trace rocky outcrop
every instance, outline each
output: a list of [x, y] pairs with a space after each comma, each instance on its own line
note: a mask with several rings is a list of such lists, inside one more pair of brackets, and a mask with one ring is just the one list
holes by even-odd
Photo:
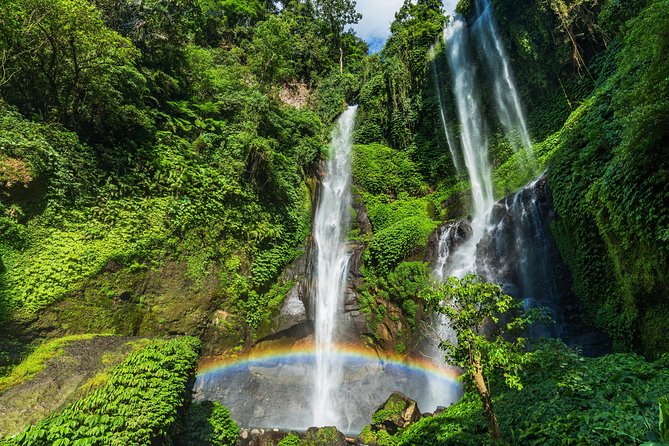
[[357, 440], [346, 436], [334, 427], [311, 427], [305, 432], [292, 432], [282, 431], [278, 429], [242, 429], [239, 438], [237, 442], [237, 446], [276, 446], [282, 440], [290, 436], [297, 439], [299, 446], [337, 446], [360, 445]]
[[[433, 271], [437, 267], [440, 260], [458, 248], [464, 243], [473, 235], [473, 231], [470, 220], [462, 220], [464, 221], [448, 222], [442, 225], [435, 231], [431, 234], [428, 240], [428, 245], [422, 260], [428, 263]], [[442, 268], [447, 265], [441, 265]]]
[[84, 335], [83, 336], [64, 338], [53, 342], [61, 342], [60, 349], [44, 362], [44, 368], [33, 376], [21, 377], [12, 386], [0, 387], [0, 438], [20, 432], [26, 425], [35, 423], [80, 398], [90, 390], [95, 377], [123, 361], [140, 343], [138, 338]]
[[384, 430], [393, 436], [399, 430], [407, 427], [421, 418], [421, 414], [417, 402], [399, 392], [394, 392], [377, 410], [372, 417], [372, 431]]
[[353, 208], [355, 212], [354, 228], [359, 230], [360, 235], [364, 235], [371, 234], [373, 229], [370, 221], [368, 215], [367, 211], [362, 195], [358, 193], [354, 193], [353, 198]]
[[304, 254], [284, 269], [283, 275], [279, 278], [279, 283], [294, 282], [293, 287], [289, 290], [284, 299], [282, 307], [277, 315], [275, 315], [272, 321], [272, 327], [269, 334], [271, 336], [278, 333], [289, 330], [308, 321], [309, 289], [310, 291], [309, 272], [311, 267], [310, 263], [311, 241], [310, 239]]
[[[393, 392], [389, 398], [375, 411], [372, 417], [372, 423], [364, 428], [359, 437], [359, 441], [364, 444], [371, 446], [376, 446], [380, 444], [379, 440], [389, 435], [395, 435], [400, 429], [404, 429], [421, 419], [422, 415], [417, 403], [400, 392]], [[388, 435], [382, 436], [378, 435], [383, 431]]]

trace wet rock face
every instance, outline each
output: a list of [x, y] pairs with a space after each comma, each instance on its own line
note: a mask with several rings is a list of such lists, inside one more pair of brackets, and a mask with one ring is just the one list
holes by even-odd
[[356, 213], [356, 217], [354, 223], [354, 228], [359, 229], [361, 235], [364, 235], [372, 233], [372, 226], [368, 216], [367, 210], [362, 197], [360, 194], [354, 194], [353, 201], [353, 208]]
[[584, 354], [601, 354], [608, 350], [609, 341], [581, 319], [582, 310], [571, 288], [571, 278], [567, 267], [562, 259], [549, 227], [555, 218], [550, 191], [544, 175], [526, 188], [506, 197], [495, 204], [491, 212], [486, 233], [477, 246], [476, 257], [476, 273], [488, 281], [501, 284], [505, 292], [523, 301], [527, 308], [536, 307], [546, 308], [554, 322], [551, 326], [537, 325], [530, 330], [533, 337], [559, 337], [568, 344], [582, 346]]
[[442, 225], [434, 232], [429, 236], [428, 245], [423, 261], [429, 263], [431, 269], [434, 270], [440, 257], [440, 241], [444, 234], [448, 234], [446, 246], [441, 246], [450, 252], [456, 250], [473, 235], [473, 231], [470, 220], [462, 220], [464, 221], [449, 222]]
[[285, 298], [284, 302], [279, 314], [274, 318], [274, 331], [279, 332], [288, 330], [302, 323], [307, 321], [307, 317], [306, 308], [302, 299], [303, 295], [301, 291], [303, 284], [298, 282], [288, 293]]
[[279, 283], [295, 282], [295, 284], [286, 295], [282, 306], [278, 314], [273, 317], [270, 331], [267, 333], [267, 337], [273, 337], [280, 333], [293, 330], [309, 321], [308, 310], [310, 303], [310, 279], [309, 274], [311, 266], [310, 257], [312, 242], [309, 239], [304, 254], [297, 259], [285, 268], [283, 273], [279, 279]]

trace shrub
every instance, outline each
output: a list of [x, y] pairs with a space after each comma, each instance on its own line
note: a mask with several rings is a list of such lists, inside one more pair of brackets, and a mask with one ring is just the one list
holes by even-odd
[[234, 446], [239, 435], [240, 429], [231, 418], [230, 411], [218, 402], [205, 401], [198, 403], [194, 403], [191, 407], [187, 415], [184, 431], [177, 439], [176, 444], [179, 446], [198, 446], [202, 445], [221, 446]]
[[438, 223], [419, 217], [411, 217], [400, 221], [374, 234], [368, 249], [369, 257], [373, 265], [378, 268], [381, 272], [386, 272], [391, 270], [403, 260], [415, 248], [426, 244], [429, 236], [437, 227]]

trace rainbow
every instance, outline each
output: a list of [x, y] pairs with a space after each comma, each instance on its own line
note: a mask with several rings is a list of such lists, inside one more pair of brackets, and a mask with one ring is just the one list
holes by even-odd
[[[273, 345], [252, 350], [244, 354], [205, 358], [201, 363], [198, 372], [198, 378], [204, 379], [211, 378], [218, 374], [241, 370], [249, 366], [269, 364], [276, 362], [304, 362], [313, 361], [316, 353], [313, 343], [305, 343], [296, 345]], [[335, 356], [349, 363], [379, 362], [385, 367], [391, 367], [402, 370], [408, 373], [417, 373], [445, 380], [454, 384], [459, 383], [460, 372], [456, 368], [445, 365], [438, 365], [426, 358], [402, 357], [395, 355], [380, 355], [376, 350], [357, 345], [345, 344], [337, 344], [333, 350]]]

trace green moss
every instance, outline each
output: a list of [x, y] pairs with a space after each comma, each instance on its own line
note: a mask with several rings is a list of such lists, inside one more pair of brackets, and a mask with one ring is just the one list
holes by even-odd
[[427, 189], [420, 174], [415, 165], [404, 152], [397, 151], [380, 144], [371, 144], [369, 145], [356, 145], [354, 149], [353, 176], [355, 183], [372, 195], [385, 194], [396, 196], [401, 192], [406, 192], [412, 195], [424, 194]]
[[46, 341], [39, 346], [31, 353], [19, 364], [10, 371], [7, 376], [0, 377], [0, 392], [29, 380], [43, 370], [47, 361], [56, 357], [64, 354], [64, 348], [68, 343], [81, 340], [91, 339], [100, 335], [90, 334], [83, 334], [69, 336]]
[[409, 255], [415, 248], [426, 245], [429, 235], [438, 227], [438, 223], [421, 217], [412, 217], [399, 221], [376, 233], [369, 244], [368, 253], [371, 264], [380, 270], [386, 272], [391, 270]]
[[289, 435], [282, 439], [277, 445], [278, 446], [300, 446], [301, 442], [301, 438], [294, 434], [289, 434]]
[[392, 421], [402, 413], [406, 408], [406, 401], [390, 401], [385, 404], [382, 408], [376, 411], [373, 415], [371, 420], [373, 425], [378, 425], [382, 424], [386, 421]]

